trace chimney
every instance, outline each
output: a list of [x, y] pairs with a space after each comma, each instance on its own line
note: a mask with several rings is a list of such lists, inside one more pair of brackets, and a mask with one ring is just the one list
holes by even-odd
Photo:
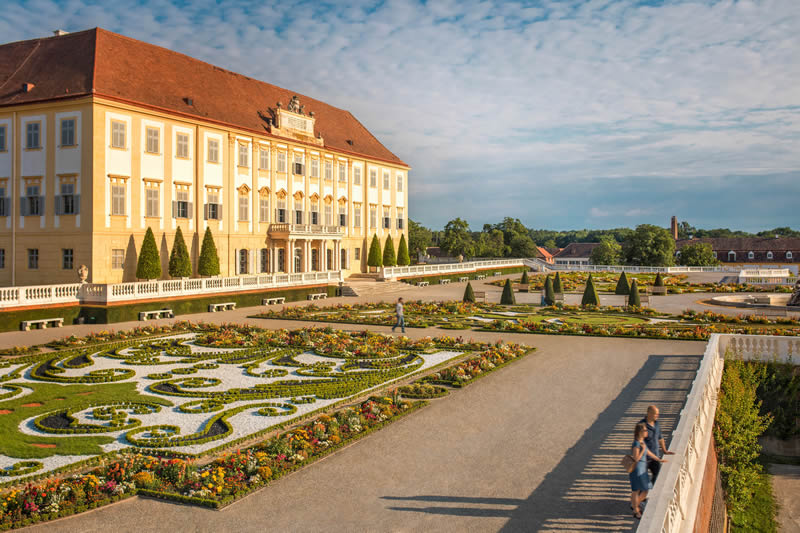
[[53, 31], [54, 36], [61, 36], [69, 34], [70, 33], [64, 30], [58, 29]]
[[671, 219], [671, 232], [674, 240], [678, 240], [678, 224], [676, 216], [672, 216]]

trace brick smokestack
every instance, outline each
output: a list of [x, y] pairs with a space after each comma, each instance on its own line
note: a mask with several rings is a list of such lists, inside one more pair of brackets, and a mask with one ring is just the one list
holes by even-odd
[[676, 216], [672, 216], [671, 219], [671, 227], [670, 225], [672, 235], [674, 240], [678, 241], [678, 222]]

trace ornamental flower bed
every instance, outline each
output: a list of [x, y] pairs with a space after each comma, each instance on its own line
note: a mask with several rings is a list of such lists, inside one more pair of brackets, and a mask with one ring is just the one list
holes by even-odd
[[306, 465], [426, 404], [421, 402], [400, 401], [384, 397], [372, 397], [366, 401], [328, 415], [324, 414], [263, 442], [222, 456], [200, 467], [194, 461], [173, 457], [158, 457], [134, 453], [117, 455], [90, 472], [60, 479], [50, 479], [1, 492], [0, 528], [5, 530], [74, 514], [137, 494], [218, 508], [263, 487], [271, 481]]
[[462, 387], [470, 383], [475, 379], [528, 353], [529, 349], [519, 345], [499, 342], [476, 356], [448, 367], [422, 379], [423, 383], [441, 384], [453, 387]]

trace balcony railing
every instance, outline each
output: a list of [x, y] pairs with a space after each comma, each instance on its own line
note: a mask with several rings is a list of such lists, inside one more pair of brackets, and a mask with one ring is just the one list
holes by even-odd
[[271, 234], [288, 234], [286, 235], [296, 234], [299, 236], [313, 236], [317, 235], [326, 236], [342, 236], [345, 229], [339, 226], [329, 225], [300, 224], [278, 223], [274, 223], [269, 226], [268, 232]]
[[28, 306], [37, 306], [68, 303], [83, 304], [83, 303], [104, 304], [145, 299], [156, 299], [209, 294], [310, 285], [321, 283], [338, 283], [344, 280], [341, 271], [329, 271], [288, 274], [261, 274], [230, 277], [196, 278], [176, 280], [162, 280], [109, 284], [71, 284], [0, 288], [0, 309]]

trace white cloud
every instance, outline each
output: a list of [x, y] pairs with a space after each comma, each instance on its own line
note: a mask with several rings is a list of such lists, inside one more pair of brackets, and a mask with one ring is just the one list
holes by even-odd
[[591, 217], [607, 217], [611, 214], [610, 211], [609, 211], [595, 207], [592, 207], [589, 212]]
[[[461, 204], [446, 201], [454, 183], [478, 208], [468, 216], [493, 222], [503, 214], [479, 208], [503, 196], [508, 187], [540, 189], [545, 183], [566, 184], [577, 193], [594, 178], [654, 177], [697, 181], [743, 174], [758, 175], [800, 171], [800, 60], [800, 3], [795, 0], [665, 2], [657, 6], [641, 6], [633, 0], [580, 2], [545, 0], [532, 9], [516, 3], [475, 0], [419, 3], [408, 0], [390, 0], [380, 4], [356, 0], [341, 8], [298, 0], [273, 4], [200, 0], [179, 6], [167, 0], [145, 0], [133, 9], [122, 3], [96, 4], [91, 0], [70, 0], [65, 2], [6, 0], [0, 31], [6, 41], [43, 36], [58, 27], [75, 30], [97, 25], [192, 55], [229, 69], [307, 94], [352, 111], [381, 141], [413, 167], [410, 178], [411, 216], [434, 226], [465, 213]], [[433, 214], [415, 209], [429, 200], [440, 206]], [[800, 184], [786, 193], [800, 196]]]

